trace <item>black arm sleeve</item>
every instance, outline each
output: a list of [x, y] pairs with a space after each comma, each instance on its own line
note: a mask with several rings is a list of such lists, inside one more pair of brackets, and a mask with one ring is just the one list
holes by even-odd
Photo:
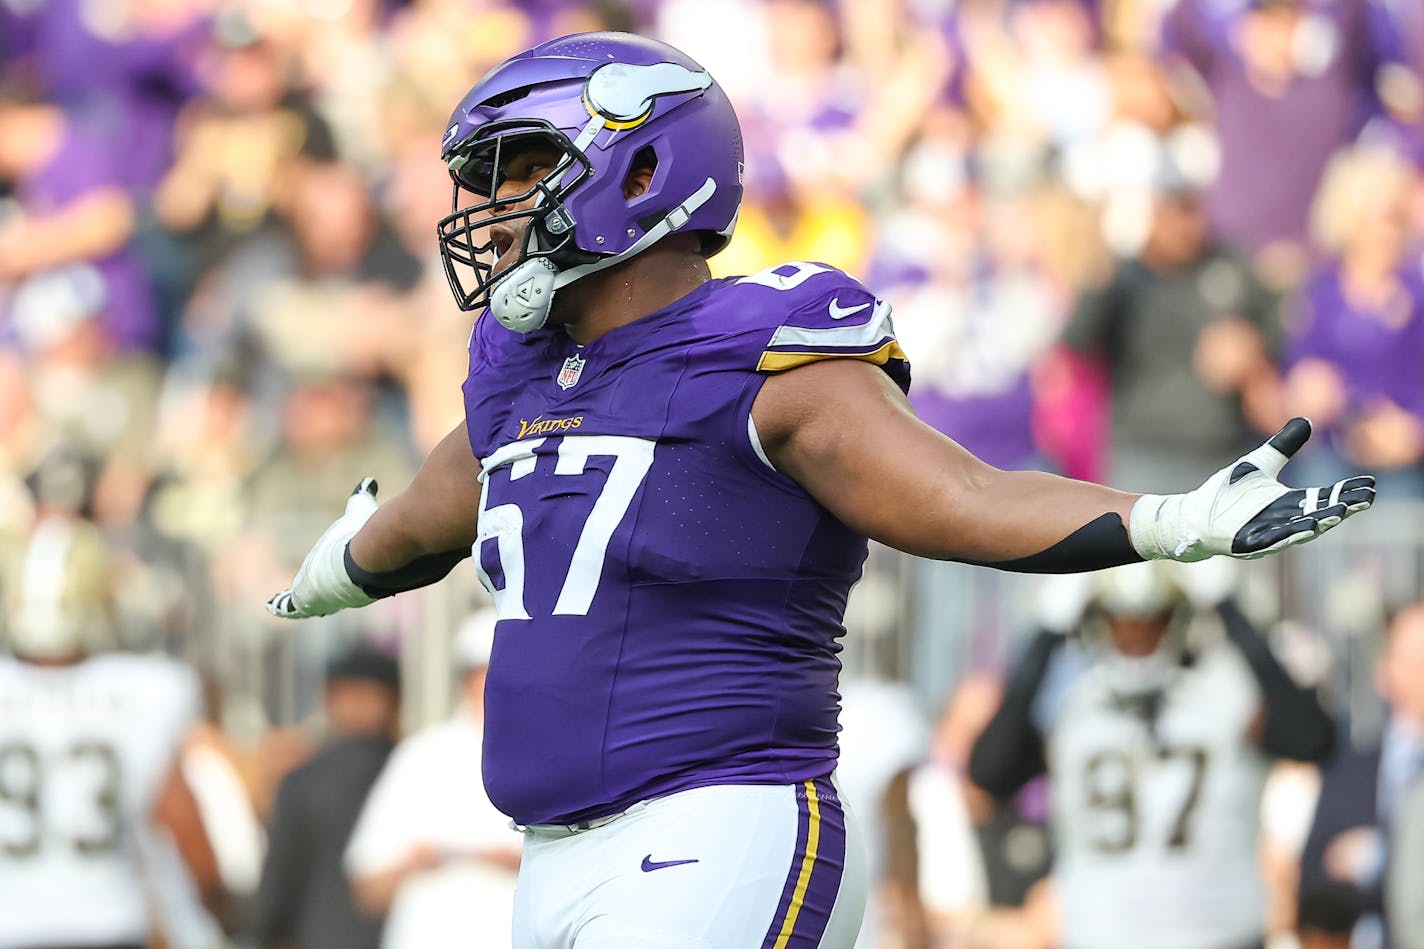
[[463, 547], [441, 553], [425, 555], [396, 570], [383, 572], [371, 572], [362, 568], [354, 562], [348, 545], [344, 553], [344, 563], [349, 577], [367, 595], [378, 599], [432, 584], [444, 578], [461, 561], [471, 555], [471, 548]]
[[1333, 751], [1335, 732], [1334, 725], [1313, 691], [1297, 685], [1276, 658], [1265, 641], [1233, 600], [1228, 599], [1218, 607], [1228, 637], [1244, 656], [1262, 692], [1264, 708], [1264, 726], [1260, 740], [1261, 747], [1268, 754], [1300, 761], [1317, 762], [1328, 758]]
[[1032, 722], [1031, 709], [1053, 654], [1063, 640], [1063, 636], [1045, 630], [1038, 633], [1030, 643], [1007, 686], [1000, 707], [975, 742], [971, 754], [968, 773], [972, 782], [1001, 800], [1010, 797], [1030, 780], [1047, 771], [1042, 737]]
[[1015, 572], [1050, 574], [1086, 572], [1143, 561], [1133, 546], [1125, 524], [1118, 513], [1105, 513], [1043, 551], [1013, 560], [993, 562], [971, 561], [977, 565]]

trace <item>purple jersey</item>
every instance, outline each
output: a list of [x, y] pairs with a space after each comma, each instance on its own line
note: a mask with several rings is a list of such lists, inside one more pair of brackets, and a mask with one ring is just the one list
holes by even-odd
[[[1334, 263], [1306, 283], [1294, 304], [1285, 361], [1288, 367], [1308, 358], [1322, 359], [1336, 368], [1345, 384], [1348, 414], [1365, 411], [1381, 396], [1401, 407], [1424, 417], [1424, 394], [1420, 385], [1420, 367], [1424, 362], [1424, 281], [1413, 268], [1402, 269], [1397, 275], [1400, 289], [1377, 311], [1355, 305], [1346, 295], [1340, 266]], [[1343, 430], [1326, 432], [1332, 438], [1343, 436]]]
[[867, 543], [766, 462], [750, 423], [750, 409], [766, 374], [826, 358], [857, 358], [881, 365], [905, 389], [909, 369], [893, 333], [889, 307], [848, 276], [830, 267], [795, 262], [747, 278], [712, 280], [673, 304], [580, 346], [556, 329], [521, 337], [482, 317], [471, 336], [471, 369], [464, 387], [468, 433], [484, 481], [474, 562], [500, 613], [486, 688], [484, 779], [492, 802], [521, 823], [568, 823], [617, 812], [640, 800], [703, 785], [793, 783], [830, 774], [836, 759], [838, 650], [847, 593], [860, 573]]

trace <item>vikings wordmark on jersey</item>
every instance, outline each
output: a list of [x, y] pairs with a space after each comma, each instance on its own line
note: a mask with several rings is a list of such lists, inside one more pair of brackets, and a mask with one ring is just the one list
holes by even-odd
[[857, 358], [879, 364], [904, 388], [909, 368], [894, 336], [889, 307], [844, 273], [822, 265], [793, 262], [746, 278], [712, 281], [670, 306], [579, 347], [559, 330], [519, 335], [486, 318], [475, 327], [465, 394], [468, 432], [483, 484], [475, 564], [500, 614], [487, 690], [485, 779], [492, 801], [522, 824], [574, 822], [621, 811], [635, 802], [706, 784], [796, 784], [828, 776], [835, 765], [837, 645], [848, 590], [859, 575], [867, 543], [765, 462], [749, 412], [766, 374], [826, 358]]

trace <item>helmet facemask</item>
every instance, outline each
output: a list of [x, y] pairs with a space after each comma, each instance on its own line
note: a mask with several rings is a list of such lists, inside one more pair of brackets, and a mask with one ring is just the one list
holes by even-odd
[[[565, 134], [547, 122], [535, 118], [489, 123], [467, 142], [456, 146], [447, 159], [453, 185], [452, 212], [439, 222], [439, 244], [446, 275], [458, 306], [467, 312], [488, 305], [502, 324], [517, 332], [530, 332], [544, 325], [552, 301], [554, 276], [561, 270], [594, 259], [574, 244], [575, 221], [563, 201], [592, 172], [588, 159]], [[499, 196], [511, 160], [535, 145], [553, 147], [560, 155], [553, 168], [521, 194]], [[497, 274], [494, 269], [502, 255], [494, 228], [527, 220], [520, 233], [518, 251], [512, 262]]]

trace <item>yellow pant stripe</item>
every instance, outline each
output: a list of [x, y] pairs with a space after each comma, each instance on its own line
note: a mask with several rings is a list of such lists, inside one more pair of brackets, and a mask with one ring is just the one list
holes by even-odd
[[807, 780], [804, 784], [806, 789], [809, 815], [809, 820], [805, 854], [802, 861], [794, 891], [786, 916], [773, 949], [785, 949], [793, 932], [809, 884], [816, 858], [820, 831], [820, 810], [817, 792], [813, 780]]

